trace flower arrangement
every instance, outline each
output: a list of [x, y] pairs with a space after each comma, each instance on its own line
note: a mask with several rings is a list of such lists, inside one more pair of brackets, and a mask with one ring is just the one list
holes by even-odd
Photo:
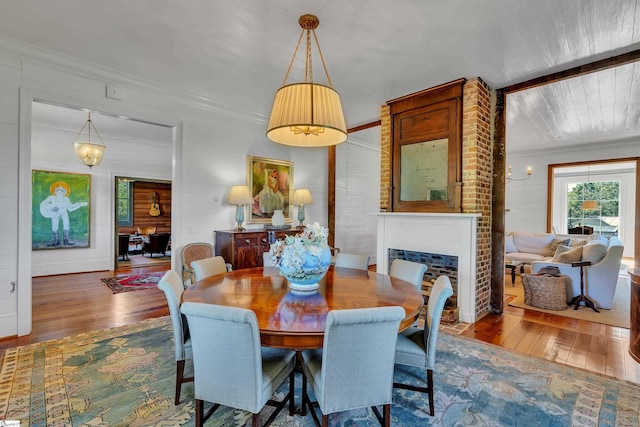
[[271, 245], [270, 256], [274, 265], [280, 267], [280, 273], [292, 282], [302, 284], [317, 284], [317, 281], [323, 277], [330, 265], [331, 255], [327, 242], [328, 230], [316, 222], [312, 225], [307, 225], [304, 231], [294, 236], [286, 236], [284, 240], [279, 240]]

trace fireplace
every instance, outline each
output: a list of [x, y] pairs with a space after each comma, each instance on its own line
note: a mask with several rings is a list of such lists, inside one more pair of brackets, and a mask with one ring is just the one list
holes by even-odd
[[477, 220], [481, 214], [421, 213], [394, 212], [392, 213], [379, 213], [377, 236], [377, 271], [388, 275], [390, 250], [401, 250], [429, 254], [437, 254], [457, 258], [457, 300], [461, 321], [472, 323], [476, 321], [476, 248]]

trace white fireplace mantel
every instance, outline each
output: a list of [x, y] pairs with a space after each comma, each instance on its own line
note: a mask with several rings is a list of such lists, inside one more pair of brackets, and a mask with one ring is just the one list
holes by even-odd
[[464, 322], [474, 323], [476, 319], [476, 262], [477, 240], [477, 220], [481, 214], [435, 213], [384, 212], [378, 214], [377, 247], [377, 271], [387, 275], [389, 270], [388, 260], [389, 249], [397, 249], [436, 254], [454, 256], [458, 257], [458, 297], [459, 319]]

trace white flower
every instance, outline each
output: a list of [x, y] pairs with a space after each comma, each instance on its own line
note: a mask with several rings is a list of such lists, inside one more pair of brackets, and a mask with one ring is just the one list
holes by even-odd
[[294, 236], [290, 235], [286, 236], [284, 240], [278, 240], [271, 245], [270, 252], [271, 261], [276, 266], [287, 271], [302, 275], [305, 274], [302, 268], [307, 254], [319, 259], [323, 252], [323, 248], [327, 247], [328, 229], [321, 226], [317, 221], [313, 225], [309, 225], [300, 233]]

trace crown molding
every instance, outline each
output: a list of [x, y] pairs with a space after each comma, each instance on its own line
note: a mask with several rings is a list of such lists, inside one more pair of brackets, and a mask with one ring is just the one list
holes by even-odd
[[259, 112], [242, 110], [234, 106], [222, 103], [210, 97], [191, 93], [175, 88], [170, 88], [165, 85], [130, 74], [82, 60], [77, 58], [10, 38], [0, 36], [0, 53], [19, 61], [47, 67], [65, 73], [92, 80], [104, 80], [105, 84], [108, 82], [143, 91], [152, 91], [160, 94], [178, 104], [257, 123], [267, 123], [268, 117]]

